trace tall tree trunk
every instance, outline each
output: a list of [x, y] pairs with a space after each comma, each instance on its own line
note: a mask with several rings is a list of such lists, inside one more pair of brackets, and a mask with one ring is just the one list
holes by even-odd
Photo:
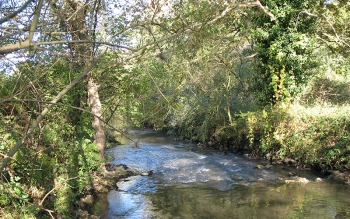
[[[73, 40], [81, 40], [86, 41], [91, 40], [88, 30], [87, 17], [87, 8], [83, 1], [84, 0], [68, 0], [70, 7], [74, 10], [74, 15], [69, 21], [70, 31], [72, 35]], [[90, 75], [87, 79], [87, 84], [86, 89], [88, 96], [87, 102], [90, 108], [92, 114], [102, 118], [102, 110], [101, 103], [99, 97], [98, 90], [98, 86]], [[71, 45], [71, 49], [79, 59], [79, 61], [77, 64], [77, 70], [84, 66], [88, 65], [90, 59], [93, 55], [93, 50], [91, 45], [84, 43], [77, 43]], [[99, 151], [99, 155], [102, 159], [104, 156], [104, 151], [106, 139], [104, 130], [103, 128], [103, 124], [97, 117], [93, 117], [92, 124], [94, 131], [94, 143], [98, 145]]]
[[[88, 103], [91, 108], [91, 112], [92, 114], [102, 118], [102, 110], [101, 103], [99, 98], [98, 89], [98, 85], [94, 82], [92, 77], [89, 77], [87, 83]], [[103, 124], [101, 120], [98, 119], [100, 118], [94, 117], [92, 123], [95, 132], [94, 135], [94, 143], [98, 146], [99, 150], [99, 155], [102, 159], [104, 156], [104, 151], [106, 139], [105, 133], [103, 128]]]

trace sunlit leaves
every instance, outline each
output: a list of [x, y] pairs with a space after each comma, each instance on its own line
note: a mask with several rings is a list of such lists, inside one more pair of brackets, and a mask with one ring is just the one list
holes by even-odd
[[[263, 14], [261, 19], [251, 25], [257, 29], [252, 31], [252, 36], [256, 44], [255, 48], [259, 53], [261, 65], [259, 74], [257, 76], [257, 83], [255, 88], [258, 92], [258, 97], [262, 102], [269, 103], [274, 103], [282, 101], [286, 98], [290, 101], [298, 92], [298, 87], [307, 81], [307, 79], [310, 74], [309, 70], [316, 66], [314, 51], [317, 47], [315, 37], [315, 26], [316, 18], [301, 12], [303, 10], [313, 9], [312, 0], [306, 4], [301, 2], [287, 1], [276, 1], [272, 2], [267, 2], [268, 7], [276, 16], [276, 21], [268, 21]], [[279, 84], [277, 87], [277, 80]]]

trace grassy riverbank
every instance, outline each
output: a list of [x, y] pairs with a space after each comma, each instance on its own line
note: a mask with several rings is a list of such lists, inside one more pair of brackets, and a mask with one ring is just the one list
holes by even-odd
[[241, 113], [233, 126], [224, 127], [224, 129], [215, 133], [220, 143], [226, 141], [226, 147], [240, 148], [242, 142], [245, 142], [244, 147], [253, 151], [258, 154], [264, 154], [267, 158], [272, 157], [277, 157], [283, 159], [290, 158], [303, 165], [311, 165], [318, 168], [325, 169], [349, 169], [350, 157], [350, 150], [349, 146], [350, 142], [349, 136], [350, 132], [349, 120], [350, 106], [337, 107], [324, 105], [319, 105], [307, 108], [301, 105], [295, 104], [291, 104], [270, 108], [266, 108], [260, 111]]

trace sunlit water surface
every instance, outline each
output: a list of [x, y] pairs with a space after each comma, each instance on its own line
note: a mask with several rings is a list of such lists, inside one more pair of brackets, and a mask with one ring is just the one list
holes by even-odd
[[175, 141], [170, 137], [158, 132], [144, 131], [138, 131], [135, 136], [141, 140], [138, 148], [133, 143], [114, 147], [106, 152], [114, 157], [113, 164], [124, 164], [131, 168], [142, 172], [153, 170], [154, 174], [150, 176], [133, 176], [117, 184], [120, 190], [109, 192], [107, 197], [102, 196], [95, 206], [102, 218], [108, 219], [167, 218], [255, 218], [313, 218], [317, 219], [344, 218], [350, 218], [350, 199], [349, 186], [338, 184], [325, 179], [321, 182], [315, 182], [317, 176], [308, 171], [298, 171], [298, 175], [306, 178], [313, 182], [305, 185], [295, 184], [285, 184], [283, 179], [288, 178], [288, 169], [278, 166], [274, 166], [269, 169], [257, 169], [257, 161], [250, 160], [234, 154], [223, 155], [217, 152], [199, 149], [192, 143], [183, 141]]

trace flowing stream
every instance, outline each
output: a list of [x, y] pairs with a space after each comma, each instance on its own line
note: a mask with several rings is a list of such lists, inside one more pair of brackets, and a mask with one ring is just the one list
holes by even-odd
[[[184, 219], [191, 218], [223, 218], [284, 218], [313, 218], [317, 219], [344, 218], [350, 218], [350, 190], [348, 185], [343, 185], [324, 179], [319, 182], [315, 180], [319, 177], [308, 171], [298, 171], [291, 167], [286, 167], [278, 165], [263, 169], [256, 168], [258, 164], [266, 165], [266, 161], [255, 161], [230, 153], [224, 155], [218, 152], [197, 148], [195, 144], [183, 141], [177, 141], [161, 132], [139, 131], [135, 134], [140, 140], [138, 148], [133, 144], [122, 145], [109, 149], [106, 153], [114, 157], [113, 164], [125, 164], [130, 168], [142, 172], [153, 171], [153, 175], [145, 176], [132, 176], [118, 183], [118, 191], [110, 191], [107, 196], [101, 197], [97, 204], [102, 218], [109, 219], [125, 218], [129, 219], [146, 218], [179, 218]], [[288, 184], [284, 183], [290, 171], [294, 171], [300, 176], [311, 181], [307, 184], [294, 183]]]

